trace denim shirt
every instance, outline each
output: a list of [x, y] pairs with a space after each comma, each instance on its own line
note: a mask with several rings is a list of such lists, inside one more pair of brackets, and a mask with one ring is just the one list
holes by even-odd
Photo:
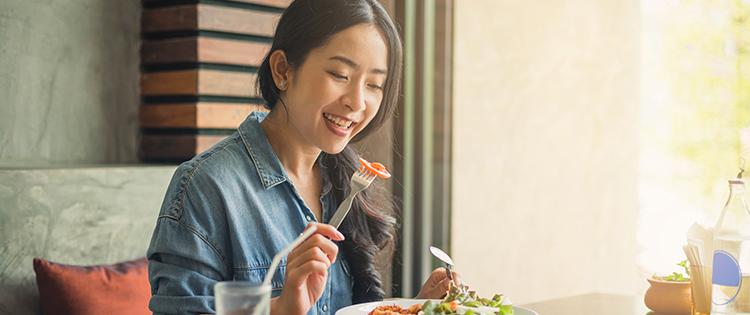
[[[177, 168], [166, 193], [147, 254], [149, 261], [149, 276], [152, 293], [149, 308], [157, 314], [215, 313], [213, 285], [219, 281], [243, 280], [261, 284], [275, 254], [295, 239], [315, 217], [291, 183], [259, 124], [266, 114], [257, 112], [250, 115], [235, 132], [205, 152], [182, 164]], [[330, 267], [326, 287], [321, 297], [308, 314], [313, 315], [332, 315], [339, 309], [352, 303], [352, 279], [344, 254], [340, 251], [336, 262]], [[321, 171], [323, 182], [321, 199], [323, 221], [328, 222], [336, 206], [325, 171]], [[272, 296], [278, 296], [283, 288], [286, 265], [285, 258], [272, 279]]]

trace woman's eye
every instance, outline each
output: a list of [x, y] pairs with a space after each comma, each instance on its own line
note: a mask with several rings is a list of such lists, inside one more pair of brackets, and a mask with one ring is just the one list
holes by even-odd
[[369, 87], [373, 89], [379, 90], [383, 90], [383, 87], [379, 85], [375, 84], [368, 84], [368, 88]]
[[339, 73], [333, 72], [329, 72], [329, 74], [330, 74], [337, 79], [346, 80], [349, 78], [345, 75]]

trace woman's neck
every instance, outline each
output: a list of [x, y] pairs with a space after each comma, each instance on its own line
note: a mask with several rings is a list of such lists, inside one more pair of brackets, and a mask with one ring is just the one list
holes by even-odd
[[321, 152], [320, 149], [308, 143], [289, 122], [283, 107], [278, 107], [273, 111], [261, 122], [261, 126], [265, 133], [273, 149], [287, 173], [291, 176], [297, 178], [304, 178], [311, 174], [314, 170], [315, 163]]

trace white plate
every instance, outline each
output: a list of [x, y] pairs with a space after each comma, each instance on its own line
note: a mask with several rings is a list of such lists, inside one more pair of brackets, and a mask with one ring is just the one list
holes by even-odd
[[[352, 305], [341, 309], [336, 312], [335, 315], [366, 315], [375, 308], [382, 305], [396, 305], [404, 308], [416, 304], [421, 304], [428, 300], [420, 299], [393, 299], [395, 300], [390, 300]], [[540, 315], [532, 310], [517, 306], [513, 306], [514, 315]], [[434, 301], [439, 302], [439, 299]]]

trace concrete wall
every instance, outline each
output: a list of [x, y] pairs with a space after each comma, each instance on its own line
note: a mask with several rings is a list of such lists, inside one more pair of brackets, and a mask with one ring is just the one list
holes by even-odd
[[495, 0], [455, 1], [454, 162], [452, 248], [457, 267], [466, 282], [483, 294], [505, 293], [517, 304], [597, 291], [602, 292], [633, 294], [638, 282], [635, 269], [637, 204], [639, 21], [638, 1], [618, 0], [523, 1]]
[[81, 265], [106, 264], [144, 257], [168, 183], [174, 171], [175, 166], [153, 167], [140, 166], [136, 167], [103, 167], [48, 169], [0, 169], [0, 314], [38, 314], [38, 296], [32, 262], [35, 256], [61, 263]]
[[139, 61], [140, 1], [68, 0], [64, 1], [16, 0], [2, 0], [0, 4], [0, 164], [28, 164], [126, 162], [136, 161], [138, 127], [139, 83]]

